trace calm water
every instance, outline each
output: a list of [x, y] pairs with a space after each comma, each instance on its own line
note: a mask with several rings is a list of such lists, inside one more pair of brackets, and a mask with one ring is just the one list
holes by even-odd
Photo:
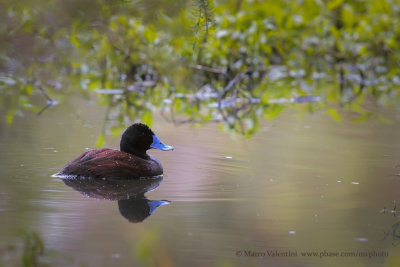
[[[400, 218], [390, 213], [399, 197], [400, 179], [400, 134], [399, 117], [386, 114], [392, 122], [384, 124], [373, 120], [361, 123], [351, 122], [351, 114], [343, 114], [345, 121], [339, 124], [322, 112], [300, 116], [294, 111], [289, 110], [274, 121], [263, 121], [261, 129], [249, 140], [220, 131], [216, 123], [197, 128], [186, 125], [175, 127], [156, 116], [152, 127], [162, 141], [176, 148], [173, 152], [150, 151], [164, 164], [164, 178], [157, 189], [146, 194], [149, 201], [164, 201], [162, 205], [140, 223], [133, 223], [121, 214], [120, 209], [129, 209], [137, 204], [128, 203], [124, 206], [116, 201], [94, 199], [85, 196], [52, 176], [68, 162], [88, 148], [93, 148], [103, 123], [104, 109], [81, 100], [72, 99], [49, 110], [41, 116], [29, 114], [17, 119], [13, 125], [0, 125], [0, 246], [21, 243], [20, 230], [35, 231], [42, 237], [47, 248], [55, 251], [46, 260], [57, 266], [127, 266], [148, 265], [179, 266], [267, 266], [336, 266], [340, 264], [356, 266], [398, 266], [400, 259], [400, 244], [392, 237]], [[325, 251], [333, 253], [352, 252], [386, 252], [388, 256], [363, 257], [335, 256], [320, 258], [319, 253]], [[118, 148], [119, 138], [109, 136], [105, 145], [110, 148]], [[11, 252], [2, 254], [7, 262], [15, 263]], [[302, 256], [301, 252], [317, 252], [319, 256]], [[276, 251], [282, 253], [278, 258], [267, 254]], [[380, 212], [384, 207], [388, 208], [389, 214]], [[259, 257], [245, 256], [255, 252]]]

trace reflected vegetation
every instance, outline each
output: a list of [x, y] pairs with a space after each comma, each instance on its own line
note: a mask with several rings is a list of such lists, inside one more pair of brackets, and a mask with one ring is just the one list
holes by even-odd
[[48, 5], [42, 0], [17, 2], [4, 0], [0, 4], [0, 95], [2, 120], [11, 124], [15, 116], [22, 116], [25, 109], [41, 114], [56, 103], [62, 103], [64, 94], [79, 93], [84, 96], [96, 91], [99, 95], [98, 104], [108, 106], [103, 134], [118, 134], [127, 123], [138, 119], [149, 125], [155, 112], [160, 112], [165, 119], [176, 124], [188, 123], [199, 124], [218, 122], [227, 130], [250, 136], [258, 130], [260, 118], [273, 119], [288, 106], [296, 106], [308, 112], [324, 109], [335, 121], [341, 121], [340, 108], [356, 113], [355, 120], [362, 121], [376, 116], [374, 110], [382, 106], [394, 106], [399, 100], [400, 70], [398, 41], [400, 34], [398, 29], [400, 8], [398, 0], [373, 1], [222, 1], [177, 1], [171, 4], [161, 0], [149, 1], [99, 1], [89, 0], [74, 2], [53, 1]]
[[400, 242], [400, 222], [396, 222], [398, 223], [393, 224], [389, 230], [384, 235], [383, 241], [384, 240], [386, 240], [388, 238], [390, 238], [392, 241], [393, 246], [397, 246]]
[[61, 179], [65, 184], [84, 195], [92, 198], [118, 201], [118, 207], [121, 215], [131, 222], [136, 223], [141, 222], [149, 216], [159, 207], [163, 205], [170, 204], [170, 201], [162, 200], [149, 200], [144, 195], [145, 193], [156, 189], [161, 183], [163, 179], [161, 175], [160, 177], [154, 178], [129, 180], [107, 179], [102, 179], [84, 178], [80, 177], [71, 179]]
[[[36, 231], [20, 231], [20, 237], [19, 244], [3, 244], [0, 247], [0, 266], [21, 266], [25, 267], [48, 266], [60, 266], [60, 264], [64, 266], [75, 264], [71, 258], [61, 252], [50, 249], [46, 246], [42, 237]], [[83, 263], [81, 266], [85, 266]]]
[[[398, 246], [396, 245], [400, 244], [400, 221], [392, 225], [390, 229], [386, 232], [384, 234], [383, 240], [390, 239], [392, 240], [392, 245], [394, 246]], [[397, 215], [398, 211], [396, 209], [396, 201], [393, 208], [389, 210], [385, 207], [380, 211], [383, 213], [393, 214], [394, 217], [398, 217]]]

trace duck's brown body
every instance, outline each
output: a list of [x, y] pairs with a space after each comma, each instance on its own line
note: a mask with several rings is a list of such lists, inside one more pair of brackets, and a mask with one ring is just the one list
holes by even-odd
[[100, 149], [91, 150], [79, 156], [64, 167], [58, 175], [71, 175], [83, 177], [104, 178], [135, 179], [142, 177], [150, 177], [160, 175], [162, 175], [163, 171], [161, 164], [156, 158], [148, 154], [143, 157], [138, 156], [117, 150], [104, 148]]

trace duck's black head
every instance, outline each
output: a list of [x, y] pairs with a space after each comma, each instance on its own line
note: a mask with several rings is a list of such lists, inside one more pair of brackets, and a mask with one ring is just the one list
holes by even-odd
[[156, 148], [162, 150], [172, 150], [173, 147], [165, 145], [159, 140], [151, 129], [147, 125], [140, 123], [135, 123], [128, 127], [122, 135], [120, 145], [120, 150], [124, 152], [128, 153], [142, 157], [146, 157], [146, 151], [151, 148]]

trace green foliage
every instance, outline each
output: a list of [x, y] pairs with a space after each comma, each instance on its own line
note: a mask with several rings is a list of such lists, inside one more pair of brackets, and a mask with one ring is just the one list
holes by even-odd
[[153, 256], [155, 253], [155, 249], [157, 241], [157, 236], [155, 231], [147, 231], [141, 239], [135, 247], [134, 245], [133, 252], [134, 256], [138, 259], [141, 264], [145, 266], [155, 266], [155, 264]]
[[[368, 1], [359, 0], [349, 1], [335, 0], [323, 1], [307, 0], [275, 1], [271, 0], [211, 1], [204, 0], [167, 2], [162, 0], [154, 1], [124, 1], [86, 0], [73, 5], [61, 0], [50, 1], [37, 0], [33, 3], [5, 1], [0, 9], [0, 103], [4, 120], [10, 123], [26, 109], [42, 114], [41, 106], [53, 103], [53, 97], [60, 101], [66, 93], [78, 91], [84, 95], [94, 92], [98, 93], [99, 104], [109, 106], [105, 119], [107, 124], [96, 145], [102, 145], [108, 132], [116, 136], [122, 127], [134, 120], [142, 120], [151, 125], [153, 113], [158, 109], [167, 120], [177, 124], [192, 123], [224, 122], [227, 129], [249, 136], [257, 130], [260, 116], [270, 119], [275, 118], [289, 105], [295, 105], [306, 111], [324, 109], [336, 122], [341, 120], [336, 106], [347, 107], [359, 114], [359, 121], [371, 117], [363, 106], [366, 97], [382, 105], [394, 105], [399, 101], [400, 69], [400, 3], [396, 0]], [[319, 103], [303, 103], [309, 96], [319, 96]]]
[[[3, 243], [0, 247], [0, 266], [12, 266], [35, 267], [58, 266], [78, 266], [73, 262], [72, 258], [58, 251], [52, 250], [47, 248], [41, 236], [36, 231], [28, 231], [22, 230], [20, 233], [20, 239], [17, 244], [11, 244]], [[79, 266], [85, 266], [82, 262]]]
[[38, 260], [40, 256], [44, 254], [45, 248], [44, 243], [40, 237], [36, 232], [32, 232], [28, 233], [24, 233], [24, 245], [23, 249], [22, 258], [21, 260], [24, 267], [33, 267], [38, 266]]
[[101, 133], [97, 139], [96, 144], [96, 148], [100, 148], [103, 147], [103, 146], [105, 142], [105, 134], [103, 133]]
[[160, 234], [157, 228], [154, 228], [143, 231], [138, 237], [138, 240], [133, 247], [132, 252], [135, 262], [139, 263], [140, 266], [176, 266], [176, 264], [171, 257], [171, 254], [168, 248], [160, 238]]
[[337, 110], [332, 108], [330, 108], [326, 110], [327, 112], [335, 121], [340, 122], [342, 121], [342, 119]]
[[[198, 42], [201, 37], [201, 41], [203, 43], [207, 42], [207, 38], [210, 30], [214, 21], [214, 15], [210, 4], [208, 0], [197, 0], [199, 1], [195, 1], [195, 16], [197, 21], [194, 26], [194, 30], [196, 41], [195, 39], [194, 47], [195, 47], [197, 40]], [[203, 32], [203, 36], [202, 37], [200, 36]]]

